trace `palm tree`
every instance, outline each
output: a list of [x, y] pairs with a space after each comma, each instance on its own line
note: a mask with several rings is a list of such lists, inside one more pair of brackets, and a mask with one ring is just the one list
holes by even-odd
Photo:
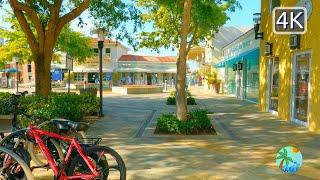
[[280, 155], [276, 157], [277, 161], [279, 159], [281, 159], [280, 168], [282, 171], [283, 169], [283, 163], [287, 164], [285, 165], [288, 166], [291, 161], [293, 164], [293, 160], [292, 158], [288, 156], [288, 153], [286, 149], [284, 148], [283, 147], [283, 152], [280, 151], [282, 150], [279, 151], [277, 155]]

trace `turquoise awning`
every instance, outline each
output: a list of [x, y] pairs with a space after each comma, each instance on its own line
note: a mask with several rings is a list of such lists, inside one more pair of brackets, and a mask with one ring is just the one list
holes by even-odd
[[227, 63], [230, 64], [232, 64], [243, 61], [245, 59], [259, 59], [260, 53], [260, 49], [258, 48], [254, 48], [256, 49], [253, 49], [249, 51], [243, 53], [234, 57], [233, 57], [223, 60], [220, 62], [214, 65], [215, 68], [224, 68]]

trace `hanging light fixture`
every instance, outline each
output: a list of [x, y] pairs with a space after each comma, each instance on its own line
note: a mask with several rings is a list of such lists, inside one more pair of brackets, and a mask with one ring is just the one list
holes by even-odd
[[253, 15], [253, 19], [255, 34], [255, 39], [263, 39], [263, 32], [260, 32], [261, 18], [261, 13], [254, 13]]

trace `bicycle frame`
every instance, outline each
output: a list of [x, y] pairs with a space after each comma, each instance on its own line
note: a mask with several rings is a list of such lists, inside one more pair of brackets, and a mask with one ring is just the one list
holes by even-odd
[[[70, 138], [64, 137], [58, 134], [45, 131], [39, 129], [34, 126], [29, 126], [27, 132], [27, 136], [34, 138], [40, 149], [42, 153], [46, 158], [48, 161], [49, 166], [50, 166], [53, 171], [55, 176], [62, 180], [69, 179], [91, 179], [95, 178], [99, 176], [99, 174], [95, 165], [89, 158], [85, 153], [83, 149], [80, 144], [79, 144], [75, 138]], [[44, 136], [49, 137], [70, 143], [70, 145], [65, 158], [63, 162], [65, 166], [70, 160], [71, 158], [71, 154], [75, 148], [76, 152], [77, 151], [88, 167], [92, 173], [88, 174], [84, 174], [72, 176], [68, 176], [66, 175], [64, 167], [60, 169], [57, 163], [54, 159], [42, 138]]]

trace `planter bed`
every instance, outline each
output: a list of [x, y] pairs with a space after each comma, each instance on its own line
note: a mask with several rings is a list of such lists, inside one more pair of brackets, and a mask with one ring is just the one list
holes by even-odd
[[13, 115], [0, 115], [0, 132], [10, 132], [12, 128], [12, 123]]
[[150, 94], [159, 93], [163, 93], [163, 87], [161, 86], [123, 86], [119, 87], [112, 87], [112, 92], [115, 93], [128, 95], [126, 94]]

